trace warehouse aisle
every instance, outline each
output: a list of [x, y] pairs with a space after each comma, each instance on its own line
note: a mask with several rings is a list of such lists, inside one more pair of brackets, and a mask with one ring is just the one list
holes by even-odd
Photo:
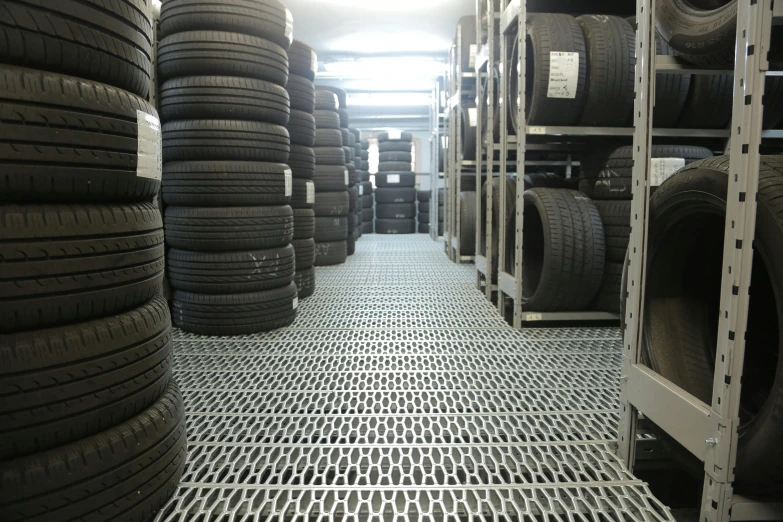
[[464, 519], [511, 520], [534, 516], [552, 520], [671, 520], [669, 510], [651, 496], [646, 485], [622, 469], [611, 450], [618, 424], [619, 331], [609, 328], [515, 330], [507, 326], [474, 286], [475, 268], [450, 264], [440, 244], [424, 236], [365, 236], [357, 244], [357, 253], [343, 266], [318, 269], [316, 295], [300, 303], [300, 314], [294, 326], [268, 334], [227, 339], [175, 333], [175, 373], [185, 396], [189, 437], [189, 460], [180, 489], [156, 520], [186, 522], [286, 520], [435, 521]]

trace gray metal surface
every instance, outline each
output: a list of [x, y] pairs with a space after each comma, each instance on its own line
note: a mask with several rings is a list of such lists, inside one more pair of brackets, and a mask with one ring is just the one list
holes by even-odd
[[548, 520], [672, 521], [669, 510], [651, 495], [646, 484], [632, 476], [613, 452], [619, 421], [619, 377], [622, 355], [618, 328], [514, 329], [502, 322], [491, 304], [473, 287], [474, 268], [453, 264], [442, 253], [442, 245], [423, 235], [413, 236], [365, 236], [346, 265], [317, 269], [316, 295], [300, 302], [300, 314], [293, 326], [262, 335], [211, 338], [175, 331], [174, 371], [185, 398], [190, 453], [181, 485], [156, 520], [176, 522], [297, 520], [414, 521], [481, 520], [508, 521], [536, 517]]

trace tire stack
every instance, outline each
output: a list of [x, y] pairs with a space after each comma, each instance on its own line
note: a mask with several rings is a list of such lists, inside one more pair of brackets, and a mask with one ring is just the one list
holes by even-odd
[[289, 74], [288, 50], [291, 45], [291, 20], [289, 11], [278, 0], [265, 0], [249, 4], [234, 2], [222, 4], [219, 13], [201, 0], [170, 0], [162, 6], [158, 52], [161, 116], [164, 121], [163, 139], [165, 222], [167, 238], [169, 278], [173, 291], [174, 324], [184, 330], [205, 335], [237, 335], [267, 331], [293, 323], [299, 302], [294, 282], [295, 256], [293, 245], [294, 215], [291, 206], [292, 174], [288, 164], [291, 142], [286, 125], [290, 125], [299, 144], [312, 132], [306, 118], [291, 117], [289, 96], [285, 88]]
[[415, 175], [412, 171], [412, 135], [406, 132], [392, 131], [379, 134], [379, 171], [376, 175], [376, 207], [375, 232], [381, 234], [410, 234], [416, 232], [416, 202]]
[[[633, 160], [633, 151], [631, 146], [622, 146], [596, 152], [588, 155], [583, 159], [579, 182], [580, 191], [591, 198], [600, 215], [604, 229], [606, 253], [603, 281], [595, 299], [589, 308], [594, 310], [620, 314], [620, 288], [624, 264], [630, 237], [632, 187], [631, 183]], [[710, 150], [702, 147], [659, 145], [653, 145], [651, 150], [653, 173], [652, 186], [656, 188], [683, 166], [713, 155]]]
[[288, 52], [290, 73], [286, 88], [291, 102], [291, 117], [288, 128], [292, 143], [288, 164], [292, 172], [293, 182], [291, 204], [294, 215], [294, 234], [292, 242], [295, 253], [295, 274], [294, 279], [300, 300], [306, 298], [315, 293], [315, 214], [313, 209], [315, 201], [315, 186], [313, 180], [315, 173], [315, 155], [313, 147], [315, 143], [315, 91], [314, 80], [317, 69], [317, 56], [312, 48], [298, 40], [294, 40]]
[[442, 188], [438, 188], [438, 236], [441, 237], [444, 235], [445, 231], [444, 223], [445, 217], [445, 190]]
[[171, 376], [172, 349], [170, 312], [161, 292], [164, 273], [163, 217], [153, 200], [161, 184], [161, 134], [157, 111], [144, 99], [148, 96], [152, 51], [152, 23], [144, 1], [123, 1], [100, 9], [88, 3], [75, 10], [65, 5], [14, 0], [2, 3], [3, 21], [0, 25], [0, 91], [3, 99], [0, 123], [0, 160], [4, 166], [0, 184], [0, 398], [0, 521], [93, 520], [97, 522], [152, 519], [178, 486], [186, 458], [186, 435], [182, 397]]
[[340, 119], [338, 95], [319, 86], [316, 90], [315, 119], [316, 123], [315, 156], [316, 163], [314, 180], [316, 195], [314, 208], [315, 218], [315, 266], [327, 266], [345, 263], [348, 255], [348, 241], [350, 196], [348, 191], [350, 182], [346, 150], [343, 146], [344, 142]]
[[360, 176], [360, 197], [361, 201], [360, 210], [362, 217], [362, 234], [369, 234], [374, 233], [374, 206], [375, 200], [373, 192], [373, 185], [370, 180], [369, 165], [369, 140], [363, 138], [360, 142], [361, 150], [361, 164], [362, 168], [359, 172]]
[[431, 191], [417, 191], [417, 209], [418, 233], [428, 234], [430, 229], [430, 203]]
[[362, 179], [363, 175], [362, 171], [363, 161], [361, 155], [362, 150], [361, 141], [361, 131], [350, 127], [349, 130], [354, 137], [354, 155], [353, 162], [356, 168], [356, 184], [351, 188], [356, 188], [356, 199], [351, 201], [351, 211], [354, 216], [354, 237], [356, 241], [361, 237], [363, 220], [362, 209], [362, 199], [364, 191], [364, 187], [362, 184]]

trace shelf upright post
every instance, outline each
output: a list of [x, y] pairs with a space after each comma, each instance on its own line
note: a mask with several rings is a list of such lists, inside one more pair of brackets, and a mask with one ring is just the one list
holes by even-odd
[[463, 132], [463, 123], [461, 115], [463, 91], [462, 46], [462, 26], [460, 25], [457, 32], [456, 61], [456, 85], [454, 109], [454, 140], [455, 160], [452, 172], [454, 176], [453, 185], [453, 192], [454, 202], [452, 216], [452, 228], [454, 235], [452, 242], [452, 260], [456, 263], [460, 263], [461, 249], [461, 200], [460, 196], [461, 190], [461, 180], [463, 149], [463, 145], [461, 137]]
[[[487, 111], [486, 137], [487, 135], [486, 155], [487, 188], [486, 203], [485, 228], [486, 260], [486, 282], [485, 295], [489, 301], [492, 297], [492, 284], [493, 262], [494, 256], [492, 234], [493, 198], [494, 150], [495, 138], [494, 133], [495, 93], [495, 78], [494, 74], [495, 62], [495, 22], [496, 14], [494, 10], [495, 0], [486, 0], [488, 25], [487, 30], [487, 80], [486, 84], [487, 104], [483, 109]], [[477, 199], [480, 203], [482, 188], [481, 171], [477, 169], [476, 191]], [[480, 152], [483, 141], [482, 133], [478, 133], [477, 139]], [[476, 220], [477, 238], [481, 231], [480, 221]], [[481, 205], [477, 204], [477, 212], [481, 218]], [[477, 70], [477, 84], [481, 81]], [[479, 247], [477, 243], [476, 253], [479, 254]]]
[[[508, 73], [509, 69], [508, 56], [508, 41], [509, 37], [505, 28], [501, 28], [499, 36], [500, 52], [499, 83], [500, 81], [498, 102], [499, 108], [499, 143], [500, 151], [499, 182], [499, 210], [498, 214], [499, 218], [498, 228], [499, 232], [498, 251], [498, 264], [497, 271], [499, 284], [500, 274], [506, 272], [505, 255], [506, 220], [506, 186], [508, 143], [508, 132], [507, 109], [503, 102], [508, 98]], [[506, 299], [505, 294], [500, 290], [500, 286], [498, 283], [498, 293], [497, 306], [499, 314], [504, 317]], [[501, 13], [505, 11], [508, 2], [502, 1], [500, 7]]]
[[452, 47], [451, 58], [451, 64], [449, 72], [449, 86], [447, 104], [447, 109], [449, 116], [447, 124], [448, 134], [447, 165], [445, 165], [445, 209], [444, 222], [446, 237], [446, 249], [449, 259], [453, 260], [453, 242], [454, 236], [453, 219], [454, 207], [455, 203], [454, 196], [454, 171], [457, 154], [455, 140], [455, 114], [452, 100], [457, 94], [456, 84], [458, 75], [458, 49], [459, 41]]
[[526, 0], [520, 0], [517, 21], [517, 41], [518, 57], [517, 65], [518, 85], [517, 92], [510, 94], [518, 96], [518, 110], [516, 115], [518, 123], [517, 141], [516, 170], [517, 181], [516, 186], [516, 227], [515, 234], [516, 238], [514, 284], [515, 288], [513, 321], [514, 328], [522, 328], [522, 305], [523, 285], [522, 263], [523, 259], [524, 195], [524, 176], [527, 126], [526, 117], [526, 27]]
[[[482, 171], [484, 170], [483, 145], [482, 135], [483, 131], [484, 112], [488, 109], [482, 104], [482, 79], [477, 55], [475, 67], [476, 119], [476, 150], [475, 173], [476, 192], [475, 197], [476, 203], [475, 207], [476, 215], [474, 240], [475, 244], [474, 251], [477, 258], [482, 255], [480, 248], [481, 220], [485, 218], [482, 213], [481, 196], [481, 189]], [[480, 46], [482, 31], [482, 3], [487, 4], [487, 0], [476, 0], [476, 20], [477, 50]], [[477, 266], [476, 271], [476, 286], [478, 290], [482, 291], [482, 280], [491, 291], [491, 285], [487, 279], [486, 275], [481, 273]], [[486, 261], [489, 262], [489, 256], [487, 251]], [[487, 271], [487, 265], [483, 268]]]

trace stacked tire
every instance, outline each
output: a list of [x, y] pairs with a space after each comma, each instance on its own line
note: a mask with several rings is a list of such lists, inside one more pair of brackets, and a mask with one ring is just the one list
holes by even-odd
[[444, 221], [445, 219], [445, 190], [442, 188], [438, 188], [438, 210], [437, 208], [438, 215], [438, 236], [441, 237], [444, 235], [445, 231]]
[[292, 143], [288, 163], [292, 173], [293, 183], [291, 201], [294, 217], [294, 234], [292, 242], [295, 253], [295, 273], [294, 278], [299, 298], [303, 299], [315, 294], [315, 215], [314, 211], [315, 197], [315, 186], [313, 179], [315, 172], [315, 154], [313, 148], [315, 144], [315, 89], [314, 80], [317, 69], [317, 55], [311, 47], [295, 39], [288, 52], [290, 73], [286, 87], [291, 103], [291, 117], [288, 128]]
[[[605, 267], [603, 281], [594, 302], [590, 305], [590, 309], [620, 314], [621, 305], [620, 288], [625, 260], [630, 237], [632, 186], [633, 149], [629, 146], [622, 146], [599, 151], [586, 155], [583, 159], [579, 182], [580, 191], [589, 196], [597, 208], [603, 224], [605, 240]], [[702, 147], [663, 145], [653, 145], [651, 151], [653, 174], [651, 184], [654, 188], [660, 185], [681, 167], [712, 155], [710, 150]]]
[[[292, 171], [287, 164], [292, 142], [287, 125], [296, 144], [306, 143], [314, 133], [312, 115], [291, 112], [289, 95], [285, 88], [289, 80], [290, 14], [278, 0], [264, 0], [247, 5], [238, 1], [225, 4], [219, 16], [200, 0], [172, 0], [163, 4], [159, 30], [158, 58], [163, 139], [165, 223], [167, 237], [169, 281], [173, 288], [174, 325], [190, 332], [207, 335], [237, 335], [266, 331], [291, 324], [297, 315], [298, 295], [295, 283], [294, 213], [290, 205], [292, 194]], [[309, 52], [304, 61], [293, 55], [291, 60], [300, 75], [313, 74]]]
[[350, 139], [343, 135], [351, 133], [341, 127], [340, 104], [337, 94], [320, 86], [316, 90], [315, 119], [316, 123], [315, 154], [315, 174], [314, 179], [316, 198], [314, 207], [315, 241], [315, 266], [326, 266], [342, 264], [347, 260], [348, 252], [350, 201], [349, 187], [350, 183], [349, 158], [353, 159], [353, 149], [349, 149], [344, 143]]
[[363, 215], [362, 214], [362, 199], [364, 192], [364, 187], [362, 184], [362, 170], [363, 162], [361, 152], [362, 152], [361, 141], [361, 131], [350, 127], [349, 130], [354, 137], [354, 154], [353, 163], [356, 169], [355, 184], [350, 188], [356, 191], [356, 197], [351, 196], [351, 206], [350, 210], [354, 218], [354, 228], [353, 233], [355, 241], [358, 241], [362, 234]]
[[430, 203], [431, 191], [417, 191], [417, 209], [418, 233], [428, 234], [430, 230]]
[[[0, 188], [0, 385], [0, 519], [4, 521], [63, 520], [128, 521], [151, 519], [177, 488], [186, 459], [186, 435], [182, 397], [171, 375], [172, 350], [170, 313], [162, 294], [164, 262], [163, 219], [153, 199], [160, 187], [161, 135], [157, 111], [147, 102], [152, 54], [152, 23], [143, 0], [124, 0], [104, 9], [86, 3], [78, 10], [56, 3], [14, 0], [3, 3], [0, 79], [3, 113], [0, 123], [0, 160], [4, 165]], [[100, 38], [84, 43], [95, 27], [101, 27]]]
[[373, 185], [370, 179], [369, 166], [369, 140], [363, 138], [360, 142], [361, 168], [359, 172], [360, 178], [360, 198], [361, 226], [363, 234], [369, 234], [374, 233], [374, 208], [375, 200], [373, 192], [374, 190]]
[[375, 177], [376, 187], [375, 232], [381, 234], [410, 234], [416, 232], [416, 202], [415, 175], [412, 171], [412, 137], [410, 133], [397, 131], [381, 133], [378, 137], [379, 145], [379, 170]]

